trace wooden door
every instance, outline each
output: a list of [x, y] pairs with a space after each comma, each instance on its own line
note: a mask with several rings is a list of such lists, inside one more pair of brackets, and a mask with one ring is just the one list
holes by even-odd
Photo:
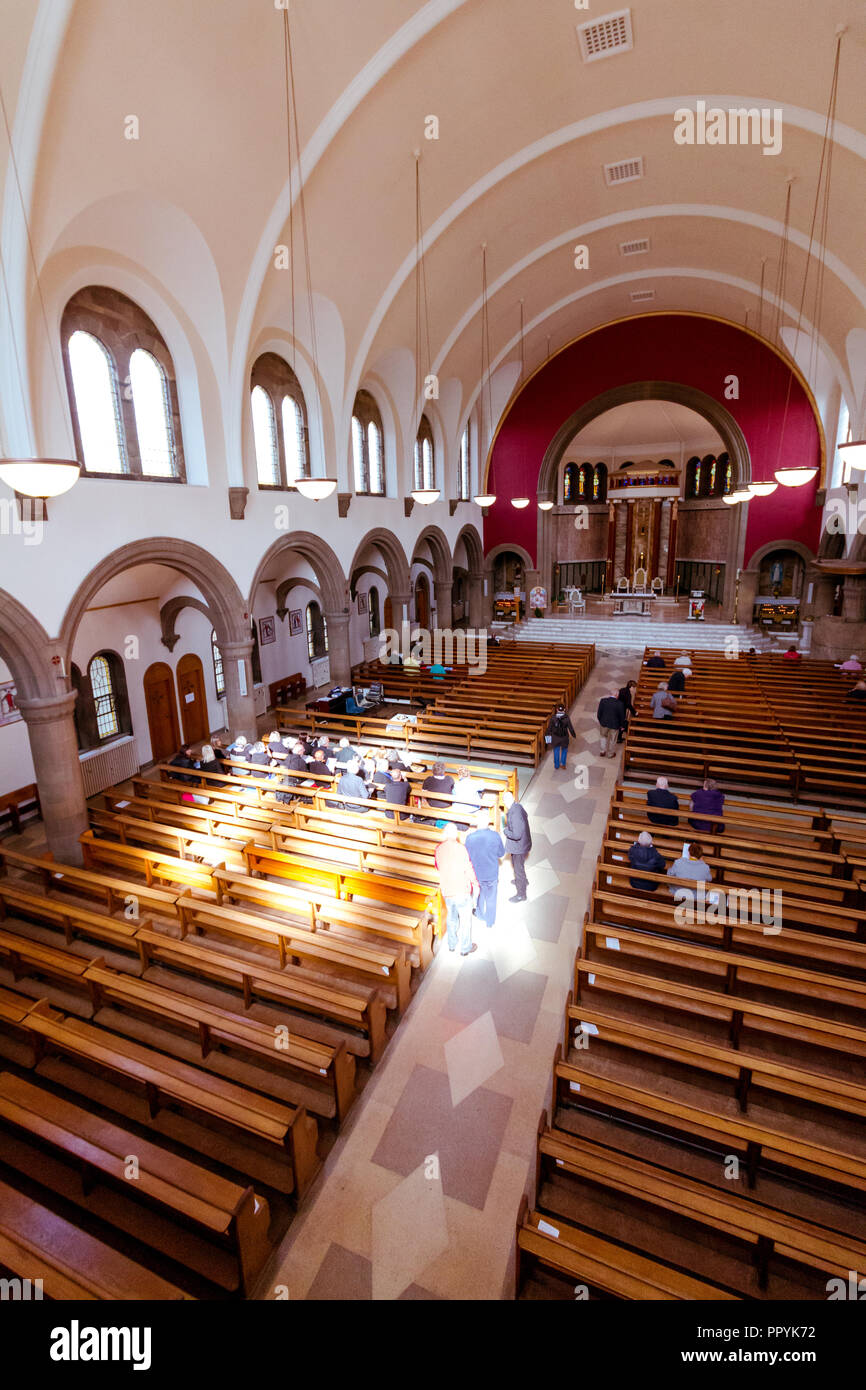
[[180, 740], [175, 693], [174, 677], [170, 667], [164, 663], [156, 663], [149, 667], [144, 676], [144, 689], [152, 757], [154, 761], [161, 761], [172, 757], [178, 750]]
[[177, 679], [184, 743], [191, 744], [207, 741], [209, 736], [209, 724], [202, 663], [199, 657], [193, 654], [186, 654], [180, 660], [177, 667]]
[[415, 597], [415, 610], [417, 627], [426, 631], [429, 627], [430, 606], [429, 601], [429, 590], [425, 576], [420, 576], [416, 582]]
[[383, 628], [390, 631], [394, 629], [393, 616], [393, 607], [390, 595], [384, 599], [383, 614]]

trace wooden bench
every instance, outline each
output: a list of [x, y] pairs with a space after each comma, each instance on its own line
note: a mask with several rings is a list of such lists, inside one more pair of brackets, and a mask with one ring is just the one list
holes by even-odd
[[552, 1220], [529, 1208], [525, 1195], [519, 1208], [516, 1237], [516, 1298], [521, 1294], [527, 1260], [532, 1259], [562, 1275], [572, 1284], [576, 1281], [616, 1299], [666, 1301], [737, 1301], [737, 1295], [686, 1274], [615, 1243], [590, 1234], [559, 1218]]
[[165, 854], [156, 849], [148, 849], [96, 838], [89, 829], [80, 836], [85, 867], [90, 868], [96, 865], [106, 865], [139, 872], [149, 888], [155, 883], [167, 883], [211, 891], [213, 886], [212, 869], [226, 865], [224, 858], [213, 864], [202, 864]]
[[[255, 1278], [271, 1251], [268, 1239], [269, 1207], [264, 1198], [176, 1154], [170, 1152], [16, 1075], [0, 1073], [0, 1125], [7, 1136], [3, 1159], [26, 1172], [33, 1172], [62, 1196], [99, 1214], [97, 1184], [123, 1196], [123, 1203], [109, 1203], [110, 1223], [228, 1290], [250, 1291]], [[55, 1186], [47, 1165], [37, 1159], [47, 1152], [59, 1169]], [[129, 1154], [136, 1155], [136, 1179], [126, 1177]], [[26, 1142], [14, 1147], [10, 1135]]]
[[302, 1197], [318, 1171], [316, 1122], [303, 1107], [293, 1108], [89, 1023], [67, 1017], [40, 1001], [28, 1014], [26, 1024], [37, 1040], [37, 1055], [58, 1054], [72, 1058], [78, 1064], [119, 1079], [122, 1088], [143, 1094], [152, 1121], [164, 1105], [174, 1106], [202, 1121], [222, 1126], [247, 1139], [258, 1142], [284, 1165], [285, 1189]]
[[[88, 967], [85, 974], [96, 1016], [106, 1004], [133, 1011], [185, 1032], [191, 1032], [198, 1042], [203, 1063], [215, 1049], [226, 1048], [258, 1058], [266, 1058], [275, 1074], [288, 1070], [301, 1080], [292, 1082], [281, 1080], [288, 1099], [322, 1117], [342, 1122], [355, 1097], [355, 1062], [343, 1043], [331, 1047], [293, 1032], [286, 1026], [276, 1027], [132, 976], [115, 971], [98, 962]], [[163, 1050], [171, 1051], [167, 1036], [162, 1037]]]
[[38, 786], [34, 783], [0, 795], [0, 820], [9, 819], [13, 833], [17, 834], [21, 832], [22, 817], [32, 812], [41, 817], [41, 807]]
[[33, 856], [0, 848], [0, 880], [7, 881], [9, 867], [13, 868], [21, 874], [36, 877], [45, 895], [72, 891], [82, 896], [96, 898], [102, 901], [108, 914], [112, 915], [122, 909], [126, 920], [134, 922], [139, 920], [139, 909], [158, 915], [174, 916], [174, 904], [178, 895], [174, 891], [97, 873], [92, 870], [55, 862], [52, 855]]
[[[10, 914], [59, 926], [68, 945], [78, 936], [95, 939], [129, 951], [136, 929], [136, 923], [92, 911], [63, 899], [47, 897], [42, 893], [18, 886], [8, 879], [0, 879], [0, 920], [5, 920]], [[149, 919], [142, 919], [142, 925], [150, 925]]]
[[4, 1182], [0, 1182], [0, 1267], [23, 1280], [40, 1280], [44, 1297], [61, 1302], [102, 1300], [142, 1302], [187, 1299], [188, 1294], [81, 1230]]

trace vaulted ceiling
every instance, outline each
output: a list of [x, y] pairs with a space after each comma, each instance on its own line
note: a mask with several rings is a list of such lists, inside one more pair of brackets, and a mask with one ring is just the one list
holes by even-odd
[[[866, 291], [862, 223], [866, 129], [866, 11], [853, 0], [632, 0], [633, 48], [589, 63], [583, 60], [576, 27], [605, 13], [554, 0], [291, 0], [294, 63], [322, 384], [339, 429], [359, 384], [377, 380], [393, 399], [414, 389], [414, 151], [420, 150], [431, 358], [455, 432], [478, 394], [481, 363], [481, 243], [487, 243], [492, 360], [511, 365], [500, 400], [517, 378], [521, 299], [524, 303], [526, 372], [580, 333], [629, 314], [674, 310], [704, 311], [772, 334], [787, 181], [793, 175], [790, 249], [780, 327], [797, 322], [838, 24], [849, 25], [842, 47], [820, 339], [837, 382], [853, 407], [862, 399], [866, 366]], [[205, 346], [225, 411], [229, 388], [243, 380], [256, 345], [290, 329], [289, 277], [274, 266], [274, 247], [289, 238], [282, 11], [266, 0], [154, 0], [136, 6], [107, 0], [0, 0], [0, 79], [11, 117], [51, 314], [79, 265], [113, 265], [153, 279], [183, 326]], [[782, 152], [768, 156], [760, 146], [678, 145], [673, 112], [700, 100], [714, 106], [783, 109]], [[604, 165], [641, 157], [643, 177], [608, 187]], [[303, 265], [296, 273], [297, 338], [310, 353]], [[802, 321], [810, 332], [815, 315], [814, 265]], [[620, 244], [644, 238], [649, 250], [625, 256]], [[11, 278], [24, 252], [9, 240]], [[578, 244], [588, 247], [589, 268], [574, 266]], [[125, 139], [128, 116], [138, 117], [138, 139]], [[9, 229], [11, 182], [6, 177], [4, 219]]]

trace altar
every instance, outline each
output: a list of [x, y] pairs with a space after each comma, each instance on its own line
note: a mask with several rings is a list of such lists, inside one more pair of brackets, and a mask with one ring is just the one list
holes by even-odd
[[654, 595], [652, 591], [614, 593], [612, 596], [614, 605], [613, 610], [613, 616], [650, 616]]

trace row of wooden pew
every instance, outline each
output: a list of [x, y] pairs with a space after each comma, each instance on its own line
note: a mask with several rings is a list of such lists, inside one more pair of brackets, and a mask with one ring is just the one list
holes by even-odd
[[861, 1077], [866, 1048], [866, 935], [855, 853], [866, 841], [866, 819], [831, 810], [729, 796], [710, 833], [698, 835], [712, 873], [711, 907], [689, 911], [696, 883], [631, 868], [626, 852], [645, 830], [669, 866], [696, 833], [688, 826], [690, 782], [682, 775], [670, 788], [679, 796], [678, 825], [658, 825], [641, 785], [624, 781], [614, 791], [552, 1073], [552, 1109], [540, 1119], [534, 1180], [517, 1218], [516, 1294], [528, 1298], [602, 1297], [637, 1300], [825, 1299], [828, 1278], [845, 1278], [866, 1259], [866, 1086]]
[[624, 771], [637, 777], [651, 770], [688, 777], [713, 777], [722, 786], [747, 786], [782, 798], [861, 804], [866, 796], [866, 755], [862, 737], [866, 724], [866, 703], [847, 698], [858, 675], [836, 669], [831, 662], [808, 659], [792, 662], [778, 656], [729, 657], [717, 652], [695, 652], [685, 691], [672, 718], [654, 720], [649, 703], [660, 682], [671, 675], [678, 652], [663, 650], [664, 669], [642, 667], [624, 751]]

